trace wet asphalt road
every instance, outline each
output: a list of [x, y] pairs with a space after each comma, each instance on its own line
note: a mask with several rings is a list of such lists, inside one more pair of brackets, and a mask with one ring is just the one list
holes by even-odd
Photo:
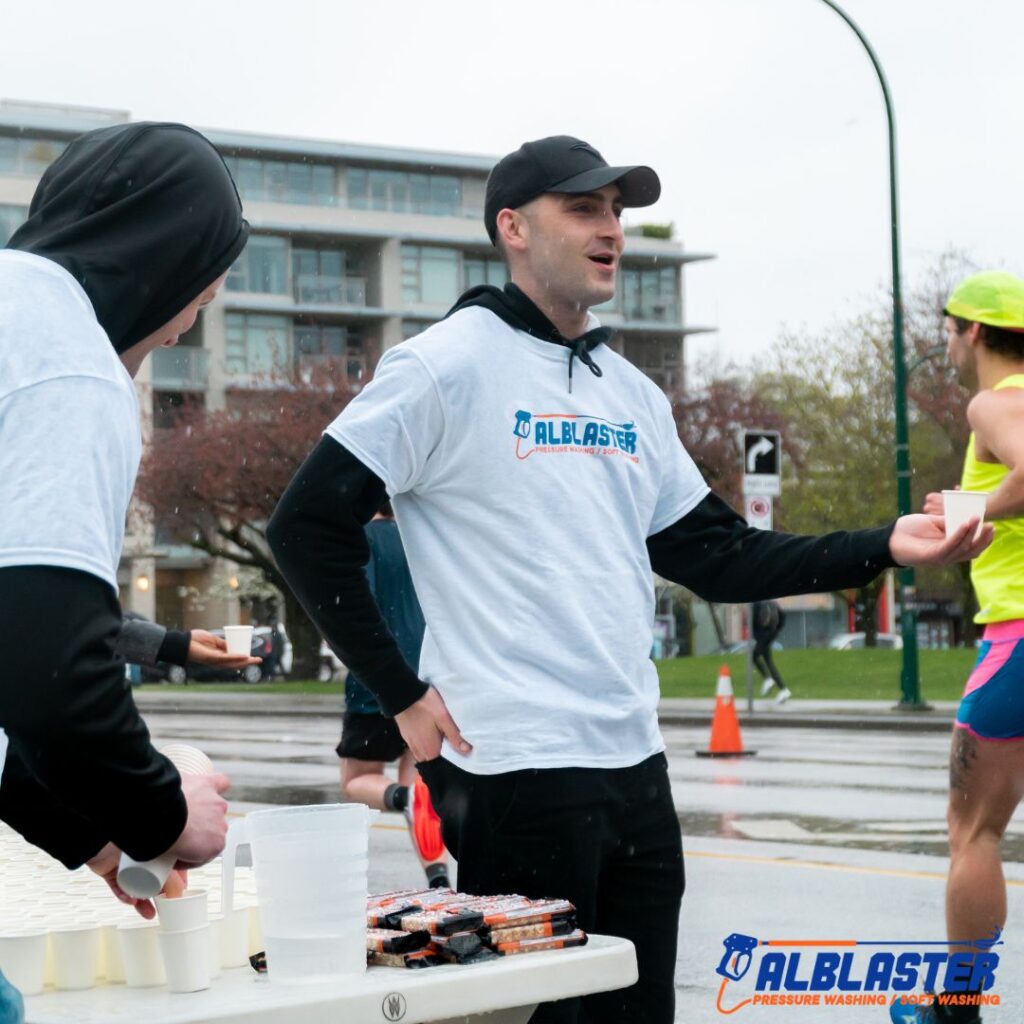
[[[767, 728], [746, 731], [744, 740], [757, 756], [728, 761], [706, 760], [693, 756], [708, 741], [705, 728], [669, 727], [664, 730], [674, 794], [687, 852], [687, 893], [684, 899], [677, 968], [677, 1021], [698, 1024], [711, 1021], [850, 1022], [888, 1021], [885, 1007], [744, 1007], [726, 1018], [715, 1006], [722, 979], [714, 972], [724, 952], [723, 939], [734, 931], [766, 940], [834, 940], [932, 942], [944, 939], [945, 814], [948, 737], [940, 733]], [[150, 712], [146, 716], [157, 744], [173, 740], [196, 742], [232, 780], [232, 810], [237, 813], [271, 804], [337, 801], [337, 721], [332, 718]], [[1003, 1006], [986, 1010], [985, 1022], [1024, 1022], [1024, 813], [1019, 813], [1004, 844], [1011, 910], [995, 986]], [[385, 814], [372, 829], [370, 877], [372, 891], [420, 883], [420, 875], [400, 817]], [[753, 970], [742, 982], [730, 982], [721, 998], [726, 1010], [752, 993]]]

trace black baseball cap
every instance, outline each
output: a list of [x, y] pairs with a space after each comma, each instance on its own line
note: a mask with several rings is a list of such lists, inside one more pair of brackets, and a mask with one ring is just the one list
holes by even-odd
[[514, 209], [545, 193], [589, 193], [614, 183], [619, 186], [623, 203], [625, 207], [644, 207], [654, 204], [659, 198], [661, 189], [660, 180], [654, 170], [646, 166], [609, 166], [598, 151], [582, 140], [569, 136], [553, 136], [525, 143], [517, 150], [502, 158], [491, 171], [486, 188], [484, 223], [492, 243], [497, 239], [496, 217], [505, 208]]

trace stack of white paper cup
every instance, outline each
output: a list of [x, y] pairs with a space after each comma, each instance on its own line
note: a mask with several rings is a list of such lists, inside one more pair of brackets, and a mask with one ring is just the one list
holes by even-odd
[[165, 985], [167, 980], [158, 940], [159, 927], [156, 922], [141, 920], [119, 925], [117, 930], [126, 985], [133, 988]]
[[81, 927], [70, 927], [51, 932], [51, 939], [53, 946], [56, 988], [66, 990], [79, 990], [90, 989], [95, 985], [99, 970], [100, 948], [100, 928], [94, 924]]
[[203, 890], [195, 890], [177, 898], [158, 896], [155, 901], [160, 921], [159, 938], [169, 990], [181, 993], [199, 991], [210, 987], [213, 952], [211, 948], [211, 932], [208, 920], [207, 893]]
[[[129, 895], [136, 898], [152, 898], [160, 892], [176, 861], [174, 855], [166, 853], [148, 862], [136, 862], [126, 854], [122, 854], [118, 870], [117, 883]], [[175, 765], [182, 775], [196, 775], [213, 774], [215, 769], [207, 755], [197, 748], [186, 744], [169, 744], [160, 750]]]
[[228, 654], [249, 656], [251, 652], [252, 639], [254, 631], [254, 627], [250, 625], [231, 625], [223, 627]]
[[48, 934], [44, 931], [20, 931], [12, 929], [10, 933], [0, 934], [0, 964], [9, 982], [24, 995], [37, 995], [43, 991], [44, 984]]
[[985, 516], [987, 492], [960, 490], [942, 490], [945, 524], [945, 530], [947, 537], [972, 518], [977, 517], [979, 521], [976, 536], [980, 535]]

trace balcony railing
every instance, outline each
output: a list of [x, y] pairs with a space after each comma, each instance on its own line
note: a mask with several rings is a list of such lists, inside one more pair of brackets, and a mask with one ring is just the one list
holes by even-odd
[[336, 278], [327, 278], [315, 275], [297, 274], [294, 279], [294, 292], [296, 301], [300, 303], [321, 304], [332, 304], [362, 306], [367, 305], [366, 292], [367, 282], [365, 278], [356, 277]]
[[169, 390], [203, 390], [207, 387], [209, 354], [206, 349], [192, 346], [175, 346], [170, 348], [157, 348], [152, 354], [152, 380], [155, 388]]
[[663, 302], [652, 302], [628, 305], [624, 312], [627, 319], [654, 322], [678, 322], [680, 318], [680, 309], [677, 303], [669, 301]]

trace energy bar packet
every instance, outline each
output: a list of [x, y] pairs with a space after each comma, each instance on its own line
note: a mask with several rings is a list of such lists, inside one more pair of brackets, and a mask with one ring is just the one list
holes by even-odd
[[575, 919], [572, 914], [561, 918], [554, 918], [550, 921], [521, 925], [503, 926], [499, 928], [491, 928], [487, 943], [492, 946], [499, 942], [533, 938], [558, 936], [568, 934], [575, 929]]
[[494, 947], [501, 955], [512, 955], [554, 949], [559, 949], [585, 945], [589, 937], [581, 930], [577, 929], [566, 935], [553, 937], [547, 937], [501, 942]]
[[471, 964], [497, 958], [498, 954], [485, 946], [480, 936], [474, 932], [459, 932], [449, 936], [433, 936], [432, 941], [432, 947], [449, 962], [460, 964]]
[[521, 898], [494, 901], [488, 900], [474, 901], [465, 905], [467, 909], [479, 910], [483, 916], [484, 923], [492, 928], [543, 922], [565, 917], [576, 912], [574, 906], [570, 901], [552, 899], [528, 900]]
[[449, 889], [437, 890], [427, 890], [407, 889], [369, 896], [367, 903], [367, 925], [371, 928], [399, 929], [402, 916], [424, 909], [426, 903], [432, 905], [438, 900], [438, 893], [443, 899], [446, 894], [450, 896], [456, 895]]
[[424, 948], [430, 943], [430, 935], [427, 931], [408, 932], [400, 930], [389, 929], [369, 928], [366, 933], [367, 950], [371, 952], [392, 953], [410, 953]]
[[372, 966], [380, 966], [413, 969], [420, 969], [443, 965], [445, 959], [428, 948], [406, 954], [375, 952], [369, 954], [368, 962]]
[[464, 909], [457, 904], [436, 909], [425, 909], [401, 916], [399, 927], [407, 931], [427, 931], [433, 936], [447, 936], [456, 932], [473, 931], [481, 927], [484, 921], [483, 916], [479, 911]]

